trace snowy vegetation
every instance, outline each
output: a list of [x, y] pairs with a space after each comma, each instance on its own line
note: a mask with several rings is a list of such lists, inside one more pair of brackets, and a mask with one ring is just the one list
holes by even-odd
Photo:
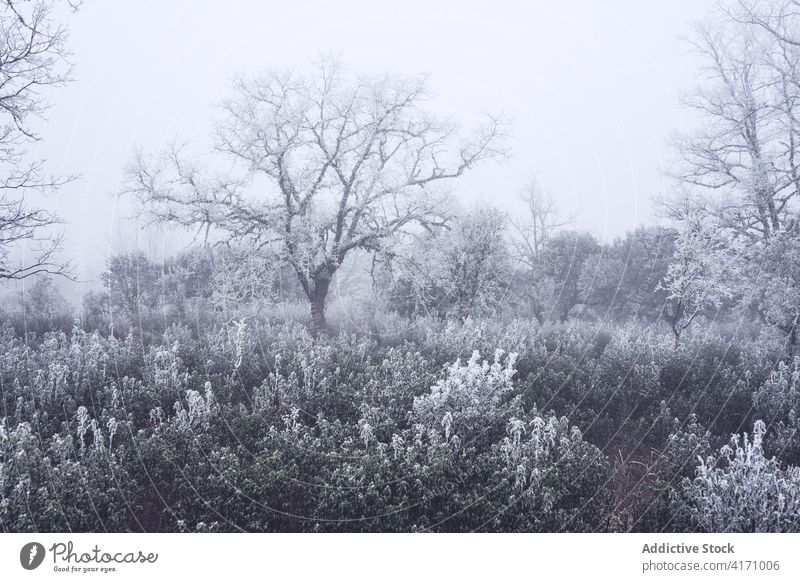
[[[422, 318], [398, 335], [395, 318], [379, 322], [369, 336], [345, 329], [314, 339], [305, 324], [265, 319], [212, 324], [198, 332], [178, 323], [169, 325], [156, 340], [136, 329], [121, 337], [79, 328], [20, 337], [7, 322], [0, 333], [0, 381], [3, 416], [0, 432], [0, 523], [5, 531], [64, 530], [89, 531], [592, 531], [796, 530], [798, 487], [794, 431], [796, 373], [787, 365], [772, 373], [782, 342], [704, 334], [691, 335], [676, 350], [670, 335], [634, 323], [618, 326], [578, 321], [540, 325], [534, 320], [446, 322]], [[730, 437], [752, 429], [754, 437]]]
[[[6, 131], [0, 134], [0, 280], [25, 280], [24, 292], [0, 305], [0, 531], [800, 531], [800, 252], [800, 157], [796, 156], [800, 110], [800, 20], [793, 10], [765, 10], [763, 2], [743, 2], [697, 31], [692, 44], [705, 64], [703, 84], [687, 102], [702, 118], [698, 132], [677, 137], [674, 195], [660, 202], [669, 226], [643, 226], [609, 243], [572, 229], [553, 198], [533, 182], [522, 191], [522, 213], [456, 202], [461, 175], [505, 156], [506, 121], [491, 116], [469, 131], [425, 111], [426, 80], [360, 76], [325, 58], [308, 74], [278, 70], [240, 79], [223, 105], [211, 162], [177, 146], [153, 155], [138, 151], [125, 167], [123, 192], [148, 220], [197, 233], [194, 245], [158, 262], [140, 251], [109, 256], [99, 286], [73, 308], [57, 284], [73, 273], [61, 256], [57, 217], [33, 206], [21, 192], [53, 190], [72, 177], [47, 179], [23, 146], [37, 139], [25, 123], [46, 109], [36, 90], [61, 85], [69, 79], [66, 30], [56, 20], [59, 0], [39, 0], [0, 7], [7, 57], [0, 60], [0, 84], [13, 89], [0, 97]], [[24, 242], [35, 243], [39, 253], [14, 254]]]

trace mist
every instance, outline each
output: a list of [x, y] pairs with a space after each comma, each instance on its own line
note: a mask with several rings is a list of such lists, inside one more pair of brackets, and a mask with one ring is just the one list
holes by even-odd
[[579, 2], [573, 3], [497, 2], [489, 14], [481, 2], [410, 3], [392, 19], [377, 5], [367, 2], [264, 4], [238, 0], [224, 4], [202, 0], [190, 3], [122, 2], [86, 3], [70, 20], [70, 46], [75, 61], [74, 82], [59, 90], [42, 128], [43, 141], [37, 154], [48, 160], [51, 171], [81, 176], [44, 203], [66, 222], [65, 253], [74, 259], [83, 291], [99, 285], [98, 275], [110, 253], [137, 248], [162, 259], [190, 240], [178, 233], [144, 229], [134, 219], [128, 202], [118, 199], [122, 170], [136, 147], [151, 152], [174, 140], [194, 143], [199, 151], [212, 147], [207, 137], [219, 113], [215, 106], [229, 93], [231, 79], [238, 74], [256, 74], [271, 68], [307, 69], [322, 55], [335, 55], [357, 73], [427, 74], [433, 96], [428, 108], [469, 125], [483, 110], [504, 115], [511, 121], [510, 160], [477, 170], [458, 184], [456, 196], [466, 203], [486, 201], [512, 212], [519, 207], [518, 195], [532, 176], [555, 197], [565, 214], [576, 216], [575, 226], [607, 242], [640, 224], [657, 222], [651, 202], [671, 187], [663, 174], [671, 156], [666, 142], [671, 132], [694, 122], [689, 112], [679, 106], [678, 96], [695, 85], [696, 68], [681, 37], [708, 9], [698, 2]]

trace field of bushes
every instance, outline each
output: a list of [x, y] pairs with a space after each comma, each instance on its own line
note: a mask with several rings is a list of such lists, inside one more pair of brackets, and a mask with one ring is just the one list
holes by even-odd
[[800, 445], [796, 413], [800, 408], [800, 364], [784, 356], [780, 342], [700, 329], [676, 348], [669, 334], [650, 326], [579, 322], [539, 324], [528, 320], [404, 321], [387, 315], [367, 334], [340, 329], [314, 339], [304, 324], [251, 317], [194, 329], [174, 322], [161, 334], [105, 334], [74, 328], [21, 335], [7, 321], [0, 332], [0, 529], [7, 532], [34, 531], [504, 531], [800, 531]]

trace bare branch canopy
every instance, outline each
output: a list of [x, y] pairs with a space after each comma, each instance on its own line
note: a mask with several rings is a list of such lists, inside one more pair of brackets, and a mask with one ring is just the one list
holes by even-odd
[[413, 227], [430, 228], [443, 224], [447, 217], [440, 185], [454, 180], [484, 161], [503, 156], [504, 123], [493, 116], [469, 135], [464, 135], [452, 121], [435, 118], [421, 108], [426, 98], [426, 80], [391, 77], [350, 77], [337, 61], [323, 60], [310, 78], [290, 71], [272, 71], [257, 77], [236, 79], [231, 97], [222, 104], [223, 118], [216, 133], [216, 151], [239, 162], [245, 170], [244, 178], [212, 173], [182, 155], [181, 148], [171, 148], [152, 161], [137, 154], [128, 168], [124, 191], [135, 197], [152, 220], [179, 224], [207, 235], [213, 230], [228, 240], [248, 240], [291, 266], [311, 303], [315, 330], [325, 329], [324, 304], [332, 278], [348, 254], [355, 249], [377, 252], [391, 239]]

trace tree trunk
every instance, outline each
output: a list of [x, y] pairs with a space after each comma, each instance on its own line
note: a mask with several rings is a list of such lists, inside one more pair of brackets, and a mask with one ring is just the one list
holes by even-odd
[[798, 321], [796, 317], [795, 320], [789, 325], [791, 325], [789, 333], [789, 347], [791, 356], [795, 356], [797, 350], [798, 340], [797, 331]]
[[330, 279], [322, 278], [315, 280], [313, 290], [310, 294], [311, 322], [311, 327], [312, 335], [316, 337], [327, 332], [327, 324], [325, 314], [325, 305], [330, 283]]

